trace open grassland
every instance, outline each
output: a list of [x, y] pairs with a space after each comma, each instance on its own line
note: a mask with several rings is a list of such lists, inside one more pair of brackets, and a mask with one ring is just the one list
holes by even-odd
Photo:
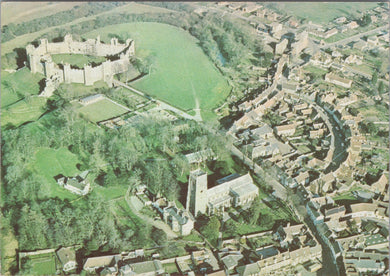
[[223, 101], [229, 93], [230, 89], [226, 81], [197, 44], [197, 40], [183, 30], [166, 24], [156, 23], [136, 23], [120, 24], [113, 27], [105, 27], [86, 34], [85, 37], [92, 38], [100, 34], [104, 41], [109, 41], [109, 35], [115, 34], [123, 38], [131, 38], [135, 40], [136, 46], [136, 55], [141, 58], [149, 57], [152, 60], [150, 68], [150, 74], [130, 84], [140, 90], [182, 109], [187, 110], [195, 108], [197, 100], [201, 109], [210, 110], [215, 107]]
[[315, 23], [327, 23], [338, 17], [343, 16], [355, 16], [360, 17], [362, 12], [373, 8], [377, 6], [377, 3], [373, 2], [280, 2], [278, 3], [273, 3], [269, 5], [276, 10], [278, 10], [294, 16], [300, 19], [306, 19]]
[[77, 25], [83, 22], [96, 19], [97, 16], [119, 13], [137, 14], [148, 13], [159, 13], [176, 12], [171, 10], [166, 9], [137, 3], [128, 3], [128, 4], [99, 14], [80, 18], [65, 24], [45, 28], [39, 31], [19, 36], [11, 40], [1, 44], [1, 56], [13, 51], [16, 48], [20, 47], [24, 47], [36, 39], [41, 38], [44, 34], [53, 30], [57, 28], [63, 28], [68, 26]]
[[21, 99], [26, 95], [37, 95], [40, 91], [40, 87], [39, 83], [44, 77], [44, 75], [38, 73], [32, 74], [28, 68], [24, 68], [12, 73], [10, 73], [5, 71], [1, 71], [1, 108], [6, 107], [16, 102]]
[[84, 66], [85, 65], [93, 63], [99, 64], [105, 61], [105, 57], [91, 56], [80, 54], [56, 54], [52, 55], [53, 62], [59, 64], [63, 64], [67, 63], [71, 65], [76, 66], [79, 68], [83, 68]]
[[107, 99], [102, 99], [97, 102], [84, 106], [79, 109], [79, 112], [82, 114], [91, 121], [93, 122], [97, 122], [115, 117], [119, 116], [129, 111], [126, 109], [111, 101]]
[[75, 6], [81, 5], [86, 3], [80, 2], [1, 2], [1, 25], [3, 26], [12, 23], [18, 23], [27, 21], [42, 17], [51, 15], [59, 12], [71, 9]]
[[46, 103], [46, 99], [41, 97], [30, 97], [32, 98], [22, 100], [15, 103], [9, 106], [1, 111], [1, 127], [8, 125], [6, 124], [11, 124], [14, 126], [18, 126], [26, 122], [33, 121], [37, 120], [44, 112], [44, 107]]
[[48, 148], [40, 148], [36, 153], [32, 166], [38, 175], [42, 176], [46, 182], [41, 184], [47, 189], [47, 194], [48, 194], [54, 197], [73, 199], [78, 197], [58, 185], [55, 180], [54, 177], [60, 174], [67, 176], [75, 176], [80, 173], [76, 166], [79, 161], [78, 157], [65, 148], [60, 148], [56, 150]]

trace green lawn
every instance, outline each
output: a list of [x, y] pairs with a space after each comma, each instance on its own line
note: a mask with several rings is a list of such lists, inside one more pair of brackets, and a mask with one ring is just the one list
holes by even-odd
[[125, 195], [127, 190], [127, 187], [120, 186], [116, 186], [104, 187], [97, 185], [96, 184], [93, 188], [93, 192], [99, 193], [106, 201], [121, 197]]
[[37, 175], [42, 176], [45, 181], [47, 182], [41, 183], [45, 187], [47, 191], [47, 195], [54, 197], [58, 196], [60, 198], [67, 198], [72, 199], [77, 198], [77, 196], [62, 188], [55, 182], [54, 176], [61, 174], [65, 176], [75, 176], [81, 172], [77, 169], [76, 164], [79, 163], [78, 157], [74, 154], [70, 152], [67, 148], [60, 148], [56, 150], [49, 148], [40, 148], [36, 153], [32, 165], [33, 169], [36, 171]]
[[54, 275], [56, 272], [56, 258], [55, 253], [44, 253], [46, 254], [34, 255], [26, 257], [31, 263], [31, 269], [30, 271], [32, 275]]
[[119, 24], [113, 28], [112, 26], [99, 29], [86, 34], [85, 37], [90, 38], [96, 37], [99, 33], [103, 41], [109, 41], [108, 35], [114, 33], [118, 35], [122, 38], [131, 38], [135, 40], [136, 50], [136, 56], [143, 58], [149, 56], [151, 60], [151, 67], [150, 74], [130, 84], [139, 90], [156, 97], [184, 110], [193, 109], [196, 105], [196, 98], [198, 101], [202, 110], [210, 111], [224, 100], [231, 90], [226, 81], [197, 44], [198, 41], [185, 31], [176, 27], [165, 24], [140, 22], [142, 23], [137, 23]]
[[44, 259], [40, 259], [34, 260], [32, 270], [35, 275], [54, 275], [56, 271], [55, 259], [55, 256], [51, 257], [53, 258]]
[[166, 263], [168, 264], [164, 264], [163, 267], [167, 273], [178, 273], [178, 269], [175, 263]]
[[1, 109], [8, 106], [23, 98], [26, 95], [35, 95], [39, 94], [40, 90], [39, 83], [44, 77], [44, 75], [38, 73], [32, 74], [28, 68], [23, 68], [18, 71], [11, 73], [5, 71], [1, 71]]
[[1, 111], [1, 126], [6, 126], [7, 124], [11, 124], [15, 126], [18, 126], [23, 123], [30, 121], [34, 121], [38, 119], [42, 115], [44, 111], [44, 107], [46, 103], [46, 99], [41, 97], [32, 97], [29, 99], [22, 100], [11, 105]]
[[127, 110], [120, 106], [114, 103], [107, 99], [103, 99], [91, 104], [84, 106], [79, 109], [79, 112], [85, 116], [85, 117], [94, 122], [96, 122], [104, 120], [111, 118], [116, 117], [127, 112]]
[[51, 55], [54, 62], [58, 64], [63, 64], [67, 63], [71, 65], [77, 66], [79, 68], [83, 68], [84, 64], [95, 63], [99, 64], [105, 61], [106, 59], [105, 57], [93, 56], [86, 55], [80, 54], [53, 54], [55, 55]]
[[283, 2], [279, 3], [274, 3], [270, 4], [276, 9], [299, 18], [305, 18], [315, 23], [325, 23], [329, 22], [338, 17], [343, 16], [360, 16], [361, 12], [376, 7], [378, 3], [372, 2]]

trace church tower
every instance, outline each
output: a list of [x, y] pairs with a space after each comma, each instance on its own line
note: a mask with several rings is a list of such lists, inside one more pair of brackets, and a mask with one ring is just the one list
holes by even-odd
[[200, 213], [206, 213], [207, 201], [207, 173], [199, 169], [190, 172], [187, 197], [186, 209], [190, 212], [196, 217]]

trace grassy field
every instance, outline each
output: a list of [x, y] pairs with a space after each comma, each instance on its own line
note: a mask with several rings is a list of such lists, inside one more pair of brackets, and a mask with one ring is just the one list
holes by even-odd
[[273, 8], [294, 16], [300, 19], [305, 18], [315, 23], [327, 23], [338, 17], [343, 16], [356, 16], [360, 17], [362, 11], [367, 11], [365, 10], [371, 9], [377, 6], [377, 3], [373, 2], [299, 2], [282, 2], [280, 3], [275, 3], [269, 4]]
[[48, 148], [41, 148], [36, 152], [34, 160], [32, 164], [33, 169], [36, 171], [37, 175], [42, 176], [45, 181], [41, 183], [47, 191], [47, 194], [55, 197], [73, 199], [77, 198], [77, 196], [62, 188], [57, 184], [54, 178], [57, 174], [62, 174], [66, 176], [74, 176], [81, 172], [76, 168], [76, 164], [79, 163], [77, 156], [72, 153], [66, 148], [61, 148], [57, 150], [52, 149]]
[[26, 95], [35, 95], [39, 94], [40, 90], [39, 82], [44, 79], [44, 75], [38, 73], [32, 74], [28, 68], [23, 68], [18, 71], [11, 73], [5, 71], [1, 71], [1, 109], [8, 106], [23, 98]]
[[51, 15], [63, 11], [68, 10], [72, 8], [77, 5], [81, 5], [86, 3], [80, 2], [23, 2], [1, 2], [1, 26], [6, 25], [12, 23], [18, 23], [27, 21], [42, 17]]
[[127, 112], [127, 110], [120, 106], [114, 103], [107, 99], [102, 99], [97, 102], [84, 106], [79, 109], [79, 112], [85, 116], [85, 117], [94, 122], [96, 122], [100, 121], [119, 116]]
[[215, 107], [224, 100], [229, 93], [230, 89], [226, 81], [203, 52], [200, 47], [196, 45], [197, 41], [185, 31], [169, 25], [157, 23], [142, 23], [119, 24], [114, 27], [105, 27], [86, 34], [85, 37], [90, 38], [95, 37], [100, 33], [103, 40], [108, 41], [108, 35], [114, 33], [123, 38], [131, 38], [135, 40], [136, 46], [136, 56], [143, 58], [150, 56], [152, 58], [150, 74], [130, 84], [139, 90], [156, 97], [184, 110], [194, 109], [198, 100], [201, 109], [207, 111]]
[[79, 68], [83, 68], [84, 64], [95, 63], [99, 64], [105, 61], [105, 57], [94, 56], [90, 56], [81, 54], [53, 54], [55, 55], [51, 55], [54, 62], [58, 64], [63, 64], [68, 63], [71, 65], [77, 66]]
[[22, 100], [11, 105], [1, 111], [1, 127], [8, 125], [6, 124], [11, 124], [15, 126], [18, 126], [26, 122], [30, 121], [34, 121], [38, 119], [44, 112], [44, 107], [46, 103], [46, 99], [41, 97], [32, 97], [29, 99]]

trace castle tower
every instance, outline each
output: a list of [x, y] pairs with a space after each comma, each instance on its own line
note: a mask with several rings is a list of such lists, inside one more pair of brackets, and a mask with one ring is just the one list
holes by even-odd
[[64, 82], [67, 83], [71, 83], [71, 69], [70, 64], [67, 63], [63, 65], [64, 77]]
[[206, 213], [207, 201], [207, 173], [199, 169], [194, 171], [190, 172], [187, 197], [186, 209], [190, 212], [196, 217], [200, 213]]
[[91, 85], [93, 85], [92, 71], [92, 67], [89, 65], [84, 65], [84, 84], [88, 86]]
[[71, 34], [66, 34], [64, 38], [64, 42], [66, 43], [70, 43], [73, 42], [73, 39]]

